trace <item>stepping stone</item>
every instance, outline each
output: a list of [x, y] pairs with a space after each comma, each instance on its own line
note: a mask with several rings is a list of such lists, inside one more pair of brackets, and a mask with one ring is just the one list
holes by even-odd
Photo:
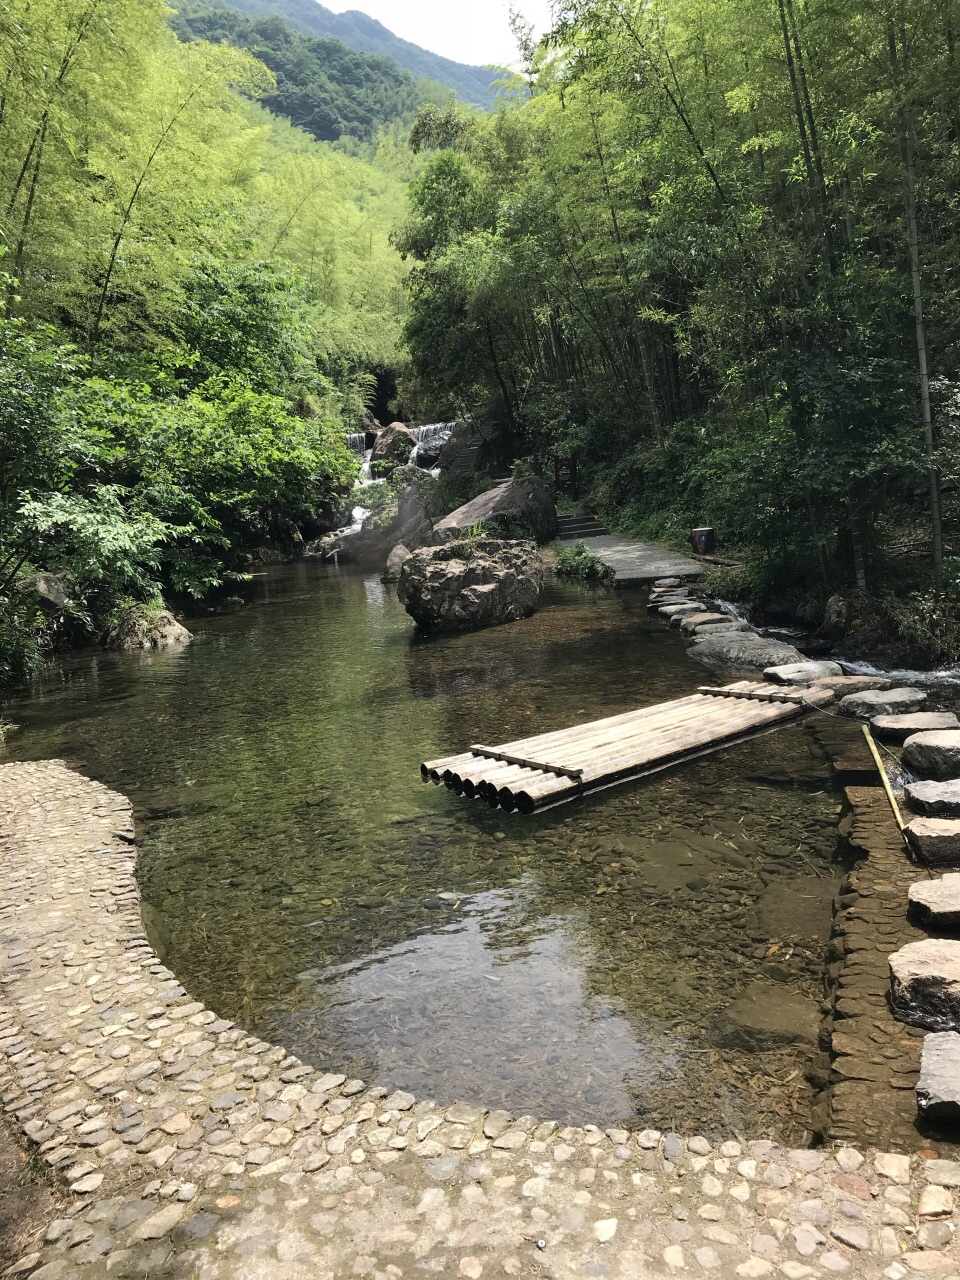
[[909, 688], [899, 688], [887, 690], [868, 690], [843, 697], [839, 705], [841, 713], [849, 716], [870, 719], [874, 716], [914, 712], [919, 710], [927, 699], [927, 694], [920, 690]]
[[763, 674], [766, 680], [782, 685], [807, 685], [821, 679], [843, 675], [842, 668], [836, 663], [821, 661], [771, 667], [766, 669]]
[[725, 623], [730, 620], [728, 615], [715, 612], [701, 612], [684, 616], [680, 619], [671, 619], [671, 626], [678, 625], [684, 633], [693, 633], [701, 625]]
[[910, 714], [878, 715], [871, 720], [871, 726], [876, 736], [888, 741], [901, 742], [912, 735], [933, 731], [960, 730], [960, 720], [955, 714], [947, 712], [917, 712]]
[[904, 742], [903, 761], [906, 767], [923, 778], [938, 780], [950, 780], [960, 777], [960, 730], [925, 732], [913, 735]]
[[888, 690], [893, 688], [893, 680], [878, 677], [859, 675], [842, 675], [818, 679], [817, 683], [823, 687], [828, 688], [840, 695], [846, 695], [858, 693], [870, 690]]
[[909, 893], [910, 906], [913, 913], [922, 924], [948, 929], [960, 927], [960, 873], [950, 873], [938, 879], [920, 881], [910, 886]]
[[911, 807], [922, 815], [941, 818], [954, 817], [960, 818], [960, 781], [926, 781], [908, 784], [905, 789], [907, 799]]
[[657, 610], [659, 615], [671, 620], [675, 617], [682, 617], [703, 612], [703, 606], [696, 602], [686, 602], [666, 605]]
[[696, 627], [695, 633], [696, 637], [733, 632], [743, 632], [752, 630], [749, 624], [730, 619], [726, 622], [701, 625]]
[[890, 988], [890, 1002], [893, 1013], [902, 1022], [936, 1031], [952, 1031], [960, 1027], [960, 941], [945, 939], [928, 939], [908, 944], [889, 957], [891, 981]]
[[656, 612], [663, 607], [672, 606], [678, 606], [692, 604], [697, 604], [698, 602], [692, 599], [687, 593], [680, 595], [668, 595], [658, 598], [651, 598], [648, 604], [648, 612]]
[[936, 1123], [956, 1124], [960, 1119], [960, 1035], [954, 1032], [943, 1032], [927, 1035], [924, 1039], [921, 1057], [921, 1069], [917, 1089], [918, 1110], [924, 1117]]
[[919, 817], [914, 819], [903, 829], [911, 848], [924, 863], [933, 866], [960, 866], [960, 820]]
[[676, 588], [682, 586], [682, 579], [675, 577], [658, 579], [654, 583], [654, 589]]

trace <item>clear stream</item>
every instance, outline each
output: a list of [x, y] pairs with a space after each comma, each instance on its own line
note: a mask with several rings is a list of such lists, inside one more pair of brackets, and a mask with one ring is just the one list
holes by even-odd
[[829, 769], [801, 726], [768, 735], [684, 767], [532, 818], [504, 814], [419, 782], [419, 762], [457, 752], [473, 740], [506, 741], [688, 693], [710, 677], [686, 655], [683, 642], [646, 614], [644, 594], [551, 584], [541, 611], [526, 622], [479, 633], [424, 639], [379, 578], [307, 562], [269, 570], [239, 611], [192, 620], [196, 641], [183, 652], [150, 656], [82, 654], [51, 669], [26, 698], [2, 707], [23, 728], [7, 747], [12, 758], [61, 758], [132, 797], [142, 833], [141, 874], [146, 925], [159, 952], [194, 996], [315, 1064], [447, 1102], [460, 1098], [557, 1121], [761, 1133], [803, 1142], [812, 1094], [803, 1076], [813, 1042], [760, 1052], [716, 1047], [727, 1005], [748, 986], [772, 1009], [799, 999], [814, 1024], [835, 887], [837, 796], [829, 790]]

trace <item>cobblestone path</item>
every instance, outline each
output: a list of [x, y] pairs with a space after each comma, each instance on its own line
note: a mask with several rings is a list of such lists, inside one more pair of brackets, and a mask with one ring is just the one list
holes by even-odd
[[140, 923], [131, 809], [125, 799], [53, 762], [8, 765], [0, 769], [0, 1091], [3, 1107], [69, 1190], [67, 1208], [9, 1274], [52, 1280], [107, 1276], [332, 1280], [344, 1277], [511, 1277], [784, 1276], [791, 1280], [843, 1274], [860, 1277], [960, 1276], [960, 1254], [953, 1245], [954, 1187], [960, 1187], [960, 1164], [847, 1149], [785, 1151], [766, 1141], [728, 1141], [714, 1150], [706, 1139], [590, 1128], [570, 1129], [461, 1104], [448, 1108], [315, 1070], [194, 1003], [150, 950]]

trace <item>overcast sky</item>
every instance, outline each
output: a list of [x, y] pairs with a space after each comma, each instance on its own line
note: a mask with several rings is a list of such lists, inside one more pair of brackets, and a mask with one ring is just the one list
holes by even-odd
[[[514, 63], [516, 50], [509, 25], [510, 0], [324, 0], [328, 7], [339, 13], [349, 9], [360, 10], [379, 20], [397, 35], [429, 50], [460, 62], [483, 65]], [[515, 6], [537, 25], [538, 35], [549, 26], [550, 0], [516, 0]]]

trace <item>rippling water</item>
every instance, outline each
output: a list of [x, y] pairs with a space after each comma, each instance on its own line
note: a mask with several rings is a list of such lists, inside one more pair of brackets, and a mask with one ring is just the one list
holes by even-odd
[[647, 616], [643, 594], [551, 585], [542, 611], [523, 623], [475, 634], [419, 640], [390, 588], [361, 573], [306, 563], [269, 571], [240, 612], [193, 621], [197, 641], [182, 653], [145, 657], [81, 655], [52, 670], [28, 697], [3, 709], [24, 727], [8, 750], [19, 758], [60, 757], [131, 796], [141, 825], [144, 911], [153, 942], [192, 993], [223, 1014], [284, 1043], [311, 1062], [448, 1101], [459, 1097], [564, 1121], [748, 1130], [803, 1140], [812, 1094], [803, 1073], [816, 1047], [812, 1041], [757, 1053], [718, 1046], [728, 1004], [748, 988], [770, 1010], [787, 1003], [813, 1027], [835, 883], [837, 796], [829, 790], [829, 770], [800, 726], [760, 738], [675, 771], [531, 818], [504, 814], [419, 783], [419, 764], [477, 741], [506, 741], [688, 693], [708, 678], [679, 639]]

